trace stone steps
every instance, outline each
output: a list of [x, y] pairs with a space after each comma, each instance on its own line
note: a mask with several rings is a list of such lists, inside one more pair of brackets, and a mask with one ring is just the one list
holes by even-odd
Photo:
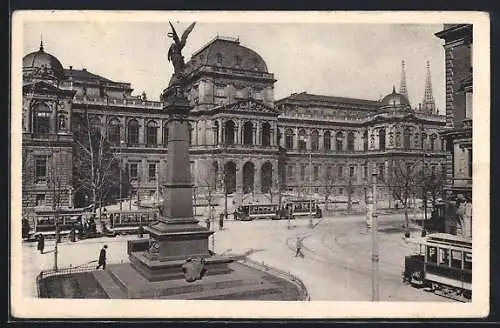
[[127, 296], [122, 290], [118, 284], [116, 284], [112, 277], [106, 269], [102, 271], [94, 271], [93, 274], [94, 277], [104, 290], [110, 299], [127, 299]]

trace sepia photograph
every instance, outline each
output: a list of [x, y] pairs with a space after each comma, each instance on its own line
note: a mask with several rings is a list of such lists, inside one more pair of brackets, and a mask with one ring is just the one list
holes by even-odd
[[489, 15], [477, 12], [434, 13], [384, 12], [184, 12], [20, 11], [13, 13], [11, 107], [11, 304], [14, 317], [229, 318], [292, 318], [463, 317], [486, 316], [489, 311]]

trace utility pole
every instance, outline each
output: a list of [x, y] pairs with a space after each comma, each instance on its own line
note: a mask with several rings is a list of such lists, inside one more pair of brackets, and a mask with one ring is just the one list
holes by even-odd
[[123, 161], [122, 156], [122, 144], [126, 143], [122, 140], [120, 140], [119, 155], [119, 161], [120, 159], [119, 168], [119, 204], [120, 218], [122, 214], [122, 165]]
[[372, 301], [379, 301], [379, 265], [378, 242], [378, 226], [377, 217], [378, 215], [376, 211], [377, 205], [376, 207], [377, 201], [376, 193], [377, 185], [377, 173], [375, 168], [372, 174], [372, 188], [373, 206], [371, 223], [372, 253], [371, 259], [372, 263]]
[[421, 176], [422, 184], [422, 197], [424, 214], [424, 218], [422, 221], [422, 226], [421, 224], [422, 232], [422, 236], [425, 230], [425, 223], [427, 220], [427, 195], [425, 173], [425, 152], [424, 145], [423, 132], [424, 130], [423, 123], [421, 123], [421, 132], [422, 164]]

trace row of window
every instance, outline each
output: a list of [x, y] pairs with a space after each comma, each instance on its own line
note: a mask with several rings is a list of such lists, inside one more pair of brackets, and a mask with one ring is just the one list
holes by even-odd
[[[343, 132], [337, 132], [335, 136], [335, 145], [337, 151], [342, 151], [344, 148], [344, 140], [346, 139], [347, 145], [347, 151], [354, 151], [355, 147], [355, 141], [354, 132], [348, 132], [345, 139]], [[428, 149], [432, 151], [437, 150], [438, 146], [436, 142], [438, 138], [437, 134], [431, 134], [429, 145], [423, 141], [427, 140], [427, 134], [423, 133], [420, 140], [418, 134], [415, 135], [415, 148], [421, 148]], [[292, 129], [287, 129], [285, 133], [285, 147], [288, 149], [294, 149], [294, 133]], [[319, 134], [317, 130], [313, 130], [311, 133], [310, 140], [311, 144], [310, 146], [311, 150], [316, 151], [319, 149]], [[305, 130], [301, 129], [298, 134], [298, 150], [306, 150], [307, 138]], [[379, 129], [379, 140], [378, 149], [382, 150], [386, 150], [386, 138], [385, 129]], [[331, 150], [331, 132], [325, 131], [323, 138], [323, 148], [326, 150]], [[404, 134], [403, 143], [403, 147], [406, 149], [411, 149], [411, 133], [406, 130]], [[390, 144], [395, 144], [397, 148], [401, 146], [401, 134], [397, 131], [395, 141], [393, 139], [393, 133], [389, 134], [390, 140]], [[366, 131], [362, 135], [363, 145], [363, 150], [368, 151], [368, 132]], [[370, 141], [373, 147], [376, 138], [372, 135]], [[278, 138], [282, 137], [278, 134]]]
[[[333, 166], [327, 166], [325, 172], [325, 177], [327, 181], [335, 177], [335, 173], [338, 178], [344, 178], [344, 166], [340, 165], [336, 167], [336, 172], [333, 172]], [[300, 180], [305, 182], [306, 178], [306, 169], [308, 166], [308, 164], [300, 164]], [[377, 173], [379, 178], [383, 179], [385, 176], [385, 164], [377, 164]], [[295, 179], [294, 169], [294, 165], [287, 166], [286, 176], [291, 180]], [[319, 174], [320, 168], [318, 165], [313, 166], [312, 179], [317, 182], [320, 178]], [[348, 177], [355, 177], [357, 172], [356, 171], [356, 166], [348, 166]], [[368, 165], [361, 165], [362, 178], [364, 179], [368, 178]], [[432, 175], [438, 174], [437, 169], [438, 166], [435, 164], [430, 166], [430, 171]], [[413, 164], [407, 164], [407, 169], [410, 170]], [[429, 170], [429, 166], [427, 163], [425, 170]]]

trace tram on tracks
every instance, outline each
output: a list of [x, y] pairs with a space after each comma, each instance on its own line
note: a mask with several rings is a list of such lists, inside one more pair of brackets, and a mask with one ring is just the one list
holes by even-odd
[[248, 221], [258, 219], [270, 219], [277, 220], [289, 218], [294, 218], [304, 216], [311, 216], [317, 218], [322, 217], [322, 212], [315, 200], [291, 200], [284, 203], [284, 204], [281, 208], [279, 204], [256, 204], [242, 205], [237, 208], [235, 212], [235, 220]]
[[319, 206], [318, 202], [315, 200], [306, 200], [302, 199], [300, 200], [288, 200], [285, 205], [285, 208], [288, 213], [290, 213], [293, 218], [304, 216], [311, 216], [315, 218], [322, 218], [322, 211]]
[[134, 234], [138, 232], [141, 226], [142, 227], [148, 226], [158, 221], [159, 211], [154, 209], [146, 210], [143, 210], [136, 211], [110, 211], [107, 213], [108, 217], [108, 222], [106, 225], [106, 229], [110, 232], [117, 234]]
[[412, 254], [405, 257], [405, 267], [402, 275], [403, 281], [408, 283], [415, 287], [419, 287], [443, 296], [464, 302], [470, 302], [472, 295], [472, 243], [471, 239], [445, 233], [431, 233], [424, 237], [410, 240], [408, 240], [417, 246], [416, 254]]
[[88, 215], [84, 208], [62, 208], [55, 210], [51, 208], [39, 208], [34, 211], [33, 229], [28, 233], [31, 235], [42, 235], [46, 238], [54, 238], [56, 233], [56, 229], [59, 229], [59, 235], [64, 236], [69, 234], [73, 228], [77, 228], [83, 224], [82, 219]]

